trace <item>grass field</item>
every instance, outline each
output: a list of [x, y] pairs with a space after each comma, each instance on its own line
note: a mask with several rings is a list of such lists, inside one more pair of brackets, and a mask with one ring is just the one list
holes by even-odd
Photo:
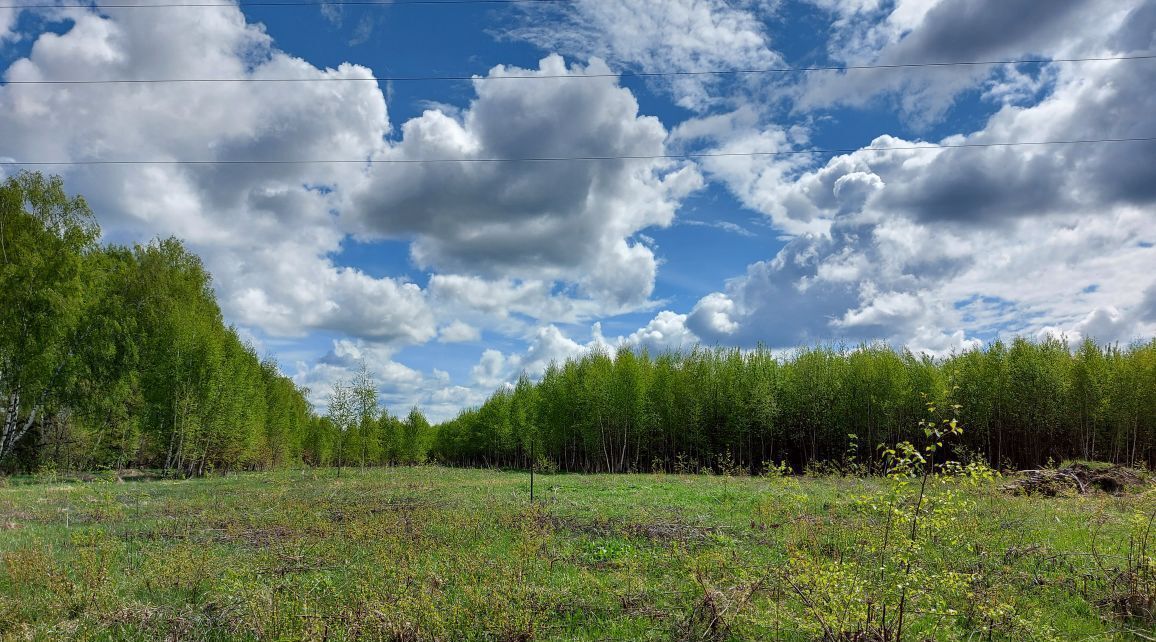
[[918, 487], [883, 479], [789, 478], [651, 475], [537, 476], [538, 503], [529, 503], [527, 474], [414, 466], [407, 468], [253, 474], [185, 481], [54, 483], [16, 483], [0, 488], [0, 635], [1, 639], [522, 640], [877, 640], [894, 633], [902, 604], [904, 640], [1139, 640], [1156, 638], [1150, 613], [1156, 593], [1148, 515], [1156, 506], [1153, 491], [1048, 498], [1012, 496], [1000, 490], [1001, 480], [932, 479], [915, 530], [910, 523]]

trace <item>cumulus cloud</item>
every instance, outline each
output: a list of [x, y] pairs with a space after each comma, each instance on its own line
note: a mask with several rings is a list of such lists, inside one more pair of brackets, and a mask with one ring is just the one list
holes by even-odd
[[[812, 1], [834, 16], [834, 33], [828, 44], [828, 56], [840, 63], [852, 65], [875, 64], [890, 65], [915, 63], [1096, 56], [1149, 47], [1151, 39], [1138, 34], [1136, 23], [1144, 21], [1151, 12], [1144, 0], [1079, 0], [1056, 4], [1022, 0], [903, 0], [893, 3]], [[1037, 76], [1000, 66], [978, 66], [961, 68], [909, 68], [900, 73], [890, 70], [855, 70], [842, 73], [811, 74], [800, 89], [797, 109], [803, 110], [835, 104], [862, 106], [881, 96], [890, 96], [913, 123], [924, 124], [937, 121], [950, 108], [958, 95], [986, 81], [1001, 88], [988, 96], [1016, 99], [1024, 94], [1009, 90], [1008, 85], [1032, 84]], [[1103, 34], [1126, 28], [1129, 36], [1118, 38], [1114, 44], [1128, 49], [1104, 48]]]
[[[521, 27], [513, 30], [511, 36], [527, 40], [543, 48], [585, 58], [601, 58], [620, 68], [643, 73], [696, 72], [724, 69], [752, 69], [782, 66], [782, 56], [772, 48], [762, 17], [774, 13], [776, 3], [763, 0], [728, 1], [724, 0], [578, 0], [556, 5], [526, 5], [527, 19]], [[654, 80], [656, 86], [670, 93], [681, 107], [702, 111], [720, 103], [722, 84], [736, 80], [723, 77], [683, 75]], [[738, 82], [763, 82], [763, 78], [744, 76]]]
[[[141, 240], [158, 235], [180, 236], [202, 255], [214, 275], [222, 304], [231, 319], [276, 335], [299, 336], [313, 329], [334, 330], [387, 341], [422, 342], [434, 336], [435, 321], [421, 291], [414, 285], [392, 278], [377, 278], [332, 263], [346, 232], [339, 216], [346, 186], [358, 184], [363, 168], [346, 165], [230, 165], [225, 164], [69, 168], [66, 173], [70, 188], [87, 196], [112, 240]], [[277, 82], [90, 86], [4, 85], [0, 90], [0, 154], [23, 160], [193, 160], [218, 161], [369, 157], [380, 150], [390, 126], [384, 98], [373, 82], [275, 83]], [[6, 80], [236, 77], [241, 78], [368, 78], [372, 71], [350, 63], [323, 70], [277, 49], [260, 25], [249, 24], [236, 6], [209, 10], [176, 8], [159, 13], [124, 11], [108, 17], [88, 10], [71, 10], [72, 25], [60, 32], [37, 35], [27, 56], [16, 60], [3, 72]]]
[[[422, 290], [417, 285], [389, 278], [373, 278], [356, 269], [334, 266], [324, 258], [310, 258], [300, 261], [285, 261], [285, 246], [257, 251], [243, 264], [233, 263], [228, 255], [222, 260], [223, 266], [214, 272], [217, 278], [232, 285], [222, 297], [222, 302], [241, 323], [260, 326], [272, 334], [284, 336], [301, 336], [308, 329], [326, 329], [347, 333], [353, 336], [406, 344], [423, 343], [436, 335], [435, 315]], [[209, 256], [220, 256], [220, 250], [209, 249]], [[278, 283], [276, 289], [264, 283]]]
[[293, 378], [296, 384], [309, 388], [311, 403], [324, 413], [329, 397], [338, 383], [348, 383], [364, 367], [371, 375], [384, 401], [396, 400], [398, 396], [405, 397], [413, 396], [419, 389], [425, 378], [423, 374], [393, 360], [394, 349], [387, 344], [353, 339], [338, 339], [333, 341], [331, 349], [314, 363], [297, 362]]
[[639, 115], [637, 100], [612, 77], [574, 81], [558, 78], [527, 82], [494, 79], [609, 72], [605, 64], [594, 59], [588, 67], [567, 66], [559, 55], [543, 58], [537, 71], [498, 66], [474, 85], [477, 97], [461, 114], [432, 109], [401, 126], [402, 137], [382, 154], [382, 160], [474, 159], [481, 162], [435, 162], [388, 165], [375, 172], [356, 203], [367, 235], [413, 236], [412, 257], [418, 265], [442, 272], [471, 274], [497, 281], [512, 279], [576, 283], [579, 295], [611, 310], [646, 304], [653, 289], [657, 262], [652, 251], [633, 237], [644, 228], [669, 226], [681, 199], [701, 185], [699, 173], [689, 164], [643, 158], [570, 162], [533, 161], [497, 163], [485, 159], [648, 156], [665, 154], [666, 129], [656, 118]]
[[527, 349], [521, 353], [504, 354], [498, 350], [488, 349], [484, 351], [478, 363], [472, 370], [473, 382], [484, 389], [512, 383], [523, 374], [535, 378], [541, 375], [551, 363], [561, 363], [569, 359], [580, 355], [587, 350], [599, 348], [608, 349], [607, 345], [601, 336], [599, 326], [595, 325], [593, 338], [589, 344], [583, 345], [566, 336], [560, 329], [553, 325], [548, 325], [539, 328], [529, 340]]
[[636, 350], [646, 349], [652, 353], [690, 349], [699, 344], [699, 338], [686, 327], [687, 315], [665, 310], [655, 315], [646, 325], [628, 335], [611, 338], [604, 336], [600, 323], [592, 324], [589, 342], [581, 343], [568, 336], [555, 325], [539, 326], [527, 337], [527, 348], [520, 352], [504, 353], [494, 349], [485, 350], [471, 372], [474, 385], [481, 391], [512, 384], [524, 374], [532, 379], [540, 377], [551, 364], [562, 364], [569, 359], [578, 358], [593, 351], [612, 354], [621, 348]]
[[[187, 240], [212, 270], [229, 318], [275, 335], [299, 336], [313, 330], [331, 330], [380, 341], [421, 343], [437, 336], [437, 319], [426, 292], [402, 279], [372, 276], [335, 263], [346, 235], [405, 237], [417, 266], [437, 272], [430, 285], [449, 316], [521, 331], [511, 314], [546, 322], [573, 322], [649, 306], [659, 259], [637, 236], [646, 227], [670, 225], [682, 198], [702, 185], [701, 175], [687, 163], [643, 159], [576, 163], [286, 164], [160, 165], [68, 168], [69, 186], [91, 200], [110, 239], [131, 241], [172, 234]], [[0, 86], [0, 155], [27, 160], [129, 159], [229, 161], [327, 158], [388, 160], [663, 155], [668, 132], [656, 118], [640, 115], [635, 97], [613, 78], [580, 81], [478, 81], [476, 99], [465, 109], [434, 108], [403, 124], [394, 141], [384, 98], [375, 83], [237, 83], [89, 86]], [[373, 72], [355, 64], [324, 70], [278, 50], [260, 25], [248, 23], [235, 6], [208, 11], [176, 9], [152, 16], [130, 11], [108, 16], [84, 9], [71, 10], [72, 24], [61, 33], [38, 34], [27, 57], [15, 61], [3, 72], [7, 80], [78, 78], [369, 78]], [[549, 56], [536, 71], [496, 66], [489, 77], [512, 77], [609, 71], [601, 61], [568, 68], [559, 56]]]
[[[833, 338], [864, 339], [882, 337], [934, 351], [965, 345], [979, 333], [1056, 331], [1114, 341], [1136, 336], [1145, 329], [1142, 296], [1133, 284], [1148, 279], [1140, 266], [1153, 262], [1151, 209], [1156, 203], [1156, 177], [1148, 160], [1156, 155], [1156, 145], [1140, 143], [950, 150], [925, 148], [920, 142], [883, 136], [862, 150], [834, 158], [819, 168], [769, 183], [762, 198], [774, 204], [763, 208], [781, 230], [818, 221], [827, 227], [819, 232], [798, 234], [771, 260], [756, 263], [724, 290], [704, 297], [688, 315], [687, 326], [706, 341], [763, 342], [783, 346]], [[1144, 115], [1156, 108], [1150, 88], [1156, 81], [1156, 68], [1124, 62], [1107, 62], [1058, 72], [1055, 90], [1031, 107], [1004, 106], [977, 133], [945, 139], [948, 144], [1156, 136], [1156, 126]]]
[[[1156, 196], [1149, 163], [1137, 161], [1156, 155], [1156, 144], [1149, 142], [1107, 144], [1000, 147], [1001, 143], [1156, 137], [1156, 124], [1140, 115], [1156, 111], [1156, 96], [1147, 88], [1156, 82], [1156, 66], [1129, 61], [1111, 61], [1056, 69], [1054, 90], [1031, 106], [1006, 105], [993, 114], [982, 129], [967, 135], [951, 136], [936, 142], [951, 145], [997, 145], [979, 149], [936, 149], [924, 143], [883, 135], [859, 152], [837, 156], [822, 167], [799, 174], [799, 166], [744, 159], [706, 169], [726, 182], [746, 206], [766, 213], [781, 230], [797, 233], [810, 224], [863, 213], [898, 214], [923, 222], [997, 225], [1025, 217], [1086, 213], [1115, 206], [1149, 204]], [[762, 132], [770, 150], [783, 149], [789, 144], [782, 129]], [[822, 224], [807, 231], [823, 232]]]
[[[560, 286], [554, 282], [535, 279], [490, 279], [479, 276], [456, 274], [432, 274], [427, 289], [430, 302], [445, 316], [460, 318], [484, 327], [496, 328], [507, 334], [519, 334], [536, 323], [573, 323], [584, 322], [601, 315], [625, 310], [587, 297], [576, 296], [572, 288]], [[632, 309], [639, 305], [627, 306]]]
[[[298, 363], [296, 377], [322, 403], [330, 387], [366, 362], [395, 413], [419, 403], [437, 420], [525, 373], [536, 378], [553, 361], [622, 345], [659, 351], [698, 344], [789, 346], [836, 338], [888, 340], [939, 354], [999, 333], [1056, 334], [1121, 342], [1156, 331], [1156, 285], [1144, 268], [1156, 262], [1154, 144], [1146, 143], [942, 150], [909, 134], [883, 135], [859, 151], [821, 160], [795, 153], [821, 131], [824, 109], [889, 101], [916, 127], [937, 122], [965, 91], [982, 97], [991, 113], [979, 127], [932, 143], [961, 144], [1156, 136], [1156, 68], [1146, 61], [731, 78], [685, 75], [647, 81], [696, 115], [677, 124], [642, 115], [636, 97], [616, 78], [521, 78], [609, 73], [613, 69], [650, 73], [783, 66], [766, 31], [780, 9], [770, 0], [578, 0], [521, 7], [527, 20], [507, 34], [577, 58], [579, 65], [549, 54], [533, 69], [497, 66], [473, 83], [474, 99], [464, 106], [429, 103], [426, 112], [394, 127], [376, 83], [234, 83], [109, 86], [0, 86], [0, 156], [27, 160], [351, 158], [404, 163], [95, 167], [66, 169], [69, 186], [92, 200], [110, 240], [133, 241], [170, 233], [185, 239], [207, 260], [228, 318], [271, 338], [323, 331], [344, 335], [317, 364]], [[832, 19], [828, 58], [850, 64], [1149, 53], [1155, 48], [1156, 4], [1140, 0], [1079, 0], [1054, 7], [1026, 1], [811, 0]], [[287, 54], [235, 7], [102, 14], [86, 8], [51, 11], [60, 28], [33, 36], [12, 33], [17, 12], [0, 9], [0, 42], [26, 37], [31, 48], [3, 72], [6, 79], [195, 77], [280, 78], [368, 78], [371, 70], [354, 64], [324, 69]], [[598, 319], [656, 308], [657, 243], [646, 232], [672, 224], [681, 201], [709, 180], [726, 186], [743, 207], [762, 214], [787, 245], [685, 310], [662, 309], [635, 332], [604, 338]], [[398, 362], [398, 349], [423, 342], [475, 343], [486, 331], [524, 346], [484, 350], [465, 382]], [[342, 245], [351, 235], [361, 240], [400, 239], [429, 282], [427, 286], [340, 265]], [[721, 153], [689, 163], [643, 158], [687, 151]], [[632, 156], [619, 160], [489, 162], [489, 160]], [[566, 334], [593, 323], [588, 341]]]
[[679, 314], [669, 310], [665, 310], [660, 312], [651, 320], [646, 325], [620, 340], [621, 344], [639, 348], [644, 348], [653, 353], [658, 353], [670, 351], [688, 350], [699, 343], [699, 339], [687, 326], [687, 315]]
[[438, 341], [444, 343], [476, 342], [482, 338], [479, 329], [459, 320], [456, 320], [439, 329]]
[[751, 107], [742, 107], [729, 112], [684, 121], [671, 133], [672, 142], [684, 148], [707, 150], [698, 161], [703, 171], [712, 179], [725, 185], [744, 207], [768, 215], [776, 227], [789, 234], [824, 231], [826, 223], [813, 221], [814, 217], [799, 216], [797, 207], [790, 217], [786, 216], [790, 195], [787, 191], [795, 175], [809, 167], [810, 159], [803, 155], [782, 154], [807, 140], [806, 127], [785, 128], [763, 122], [763, 114]]
[[1140, 266], [1156, 261], [1156, 252], [1135, 240], [1153, 232], [1150, 216], [1133, 208], [1123, 208], [1115, 214], [1022, 219], [1000, 228], [951, 229], [927, 225], [898, 216], [872, 222], [835, 221], [830, 234], [794, 238], [773, 260], [753, 264], [724, 290], [704, 297], [688, 315], [687, 326], [705, 340], [749, 345], [762, 341], [776, 348], [832, 339], [866, 340], [880, 338], [937, 353], [974, 344], [976, 336], [1009, 333], [1033, 334], [1044, 328], [1106, 340], [1128, 340], [1154, 327], [1144, 321], [1142, 302], [1132, 284], [1147, 278]]
[[[686, 326], [705, 340], [750, 344], [761, 340], [777, 347], [822, 340], [885, 338], [935, 352], [971, 344], [977, 334], [1057, 332], [1116, 341], [1135, 336], [1146, 329], [1145, 302], [1132, 284], [1147, 279], [1138, 266], [1153, 261], [1151, 208], [1156, 204], [1156, 179], [1149, 159], [1156, 157], [1156, 145], [1148, 142], [1037, 147], [1032, 146], [947, 150], [885, 134], [865, 148], [810, 169], [773, 160], [726, 159], [705, 171], [726, 183], [744, 205], [765, 213], [792, 240], [772, 259], [755, 263], [723, 290], [704, 296], [687, 315]], [[1049, 91], [1030, 105], [1003, 104], [978, 131], [937, 141], [949, 145], [1156, 136], [1156, 124], [1143, 115], [1156, 111], [1156, 68], [1142, 63], [1116, 61], [1049, 67]], [[1028, 51], [1104, 7], [1092, 2], [1071, 3], [1049, 16], [989, 30], [981, 39], [946, 42], [934, 51], [941, 29], [984, 30], [983, 1], [952, 3], [896, 3], [885, 20], [857, 34], [847, 50], [893, 63], [917, 56], [933, 59], [994, 57]], [[1074, 30], [1058, 52], [1086, 53], [1151, 51], [1151, 30], [1139, 35], [1134, 24], [1156, 19], [1152, 10], [1136, 3], [1122, 3], [1102, 12], [1103, 30]], [[789, 133], [734, 113], [683, 124], [674, 134], [726, 145], [762, 140], [768, 151], [790, 148]], [[838, 29], [865, 29], [850, 17], [883, 10], [876, 3], [829, 7], [849, 18]], [[1039, 10], [1035, 3], [1010, 2], [996, 12], [1029, 13]], [[949, 91], [979, 83], [974, 77]], [[872, 93], [851, 87], [856, 97]]]

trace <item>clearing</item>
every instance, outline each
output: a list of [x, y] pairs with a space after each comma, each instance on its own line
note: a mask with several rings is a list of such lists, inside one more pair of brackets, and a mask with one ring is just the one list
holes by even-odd
[[961, 475], [930, 480], [915, 529], [910, 527], [920, 480], [637, 475], [538, 475], [534, 505], [529, 504], [527, 474], [432, 467], [288, 471], [181, 481], [16, 483], [0, 488], [0, 639], [337, 640], [885, 640], [901, 631], [903, 640], [1139, 640], [1156, 638], [1152, 609], [1156, 586], [1151, 518], [1156, 496], [1149, 484], [1114, 495], [1103, 492], [1016, 495], [1006, 490], [1007, 479]]

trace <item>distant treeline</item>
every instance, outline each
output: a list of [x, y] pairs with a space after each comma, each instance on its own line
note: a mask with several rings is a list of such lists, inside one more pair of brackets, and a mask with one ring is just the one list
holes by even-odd
[[174, 238], [132, 247], [98, 244], [99, 228], [83, 198], [67, 196], [59, 179], [23, 172], [0, 183], [0, 350], [0, 400], [4, 419], [0, 427], [0, 470], [15, 470], [49, 466], [73, 469], [139, 466], [202, 474], [210, 470], [270, 467], [302, 459], [318, 424], [302, 391], [280, 373], [275, 362], [263, 361], [224, 321], [201, 260]]
[[878, 462], [878, 445], [923, 440], [919, 420], [929, 418], [929, 403], [938, 419], [949, 417], [955, 404], [965, 432], [955, 443], [955, 456], [985, 457], [992, 466], [1035, 467], [1050, 459], [1079, 458], [1156, 465], [1156, 341], [1124, 347], [1102, 346], [1088, 340], [1073, 348], [1061, 340], [1030, 341], [1018, 339], [936, 360], [880, 345], [802, 348], [788, 358], [777, 358], [768, 350], [704, 349], [653, 356], [623, 348], [613, 355], [597, 352], [550, 367], [538, 384], [525, 379], [439, 427], [431, 454], [446, 464], [528, 467], [532, 455], [539, 463], [570, 471], [695, 470], [736, 466], [756, 471], [767, 463], [786, 461], [797, 471], [820, 462], [827, 466], [853, 461], [860, 465]]

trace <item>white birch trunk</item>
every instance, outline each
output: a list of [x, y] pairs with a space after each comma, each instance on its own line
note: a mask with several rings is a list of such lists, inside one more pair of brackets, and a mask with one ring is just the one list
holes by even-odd
[[15, 449], [16, 444], [27, 434], [34, 423], [38, 412], [38, 408], [33, 408], [26, 419], [22, 423], [19, 416], [20, 396], [18, 392], [9, 393], [9, 399], [0, 433], [0, 463]]

